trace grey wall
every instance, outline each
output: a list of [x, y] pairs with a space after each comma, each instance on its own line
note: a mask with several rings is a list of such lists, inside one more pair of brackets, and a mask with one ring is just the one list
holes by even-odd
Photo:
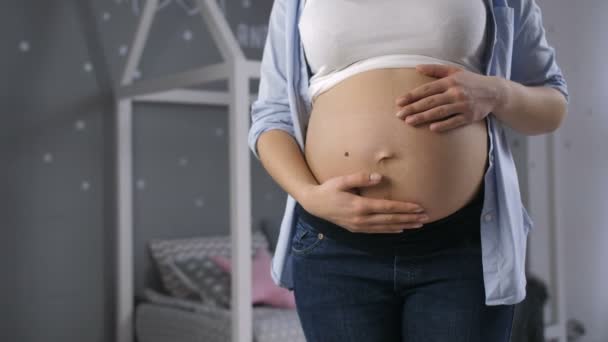
[[[112, 86], [119, 79], [143, 0], [57, 0], [53, 1], [5, 0], [0, 3], [0, 76], [0, 109], [3, 121], [0, 127], [0, 190], [2, 194], [0, 210], [0, 265], [3, 272], [0, 287], [0, 341], [112, 341], [114, 271], [113, 266], [113, 185]], [[180, 106], [137, 104], [134, 113], [134, 143], [136, 288], [139, 293], [145, 285], [156, 283], [144, 244], [149, 238], [190, 236], [228, 233], [227, 144], [227, 113], [224, 107]], [[164, 0], [155, 23], [137, 77], [145, 79], [221, 61], [220, 56], [189, 0]], [[261, 58], [271, 0], [247, 1], [219, 1], [248, 58]], [[286, 195], [252, 158], [253, 224], [259, 226], [264, 220], [275, 240]], [[220, 82], [213, 89], [226, 88]], [[258, 82], [251, 82], [255, 92]]]
[[608, 11], [608, 2], [601, 0], [591, 0], [576, 2], [565, 0], [541, 0], [541, 4], [549, 33], [555, 46], [568, 82], [571, 98], [568, 115], [562, 127], [558, 148], [558, 193], [562, 194], [559, 212], [564, 231], [562, 238], [564, 245], [560, 252], [564, 260], [567, 318], [582, 321], [588, 333], [579, 341], [586, 342], [608, 342], [608, 267], [605, 262], [608, 258], [608, 209], [608, 157], [605, 146], [608, 129], [608, 119], [605, 101], [608, 93], [608, 66], [606, 62], [608, 26], [606, 15]]

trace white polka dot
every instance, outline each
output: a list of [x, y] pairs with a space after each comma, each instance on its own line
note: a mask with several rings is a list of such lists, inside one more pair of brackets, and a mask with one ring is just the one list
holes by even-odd
[[102, 19], [103, 21], [107, 21], [110, 20], [111, 16], [112, 15], [108, 12], [103, 12], [102, 15]]
[[200, 197], [195, 199], [195, 205], [198, 207], [203, 207], [205, 204], [204, 198]]
[[184, 31], [182, 36], [184, 40], [188, 41], [192, 40], [193, 36], [193, 34], [191, 30], [187, 30], [185, 31]]
[[223, 136], [224, 132], [223, 128], [219, 127], [217, 129], [216, 127], [215, 134], [217, 136]]
[[91, 186], [89, 181], [85, 180], [81, 182], [81, 188], [83, 191], [87, 191], [89, 190]]
[[123, 44], [119, 47], [118, 52], [120, 56], [126, 56], [128, 52], [128, 46]]
[[43, 161], [46, 163], [51, 163], [53, 160], [53, 155], [50, 153], [45, 153], [43, 156]]
[[182, 157], [181, 159], [180, 157], [179, 164], [180, 166], [184, 166], [188, 165], [189, 161], [186, 157]]
[[74, 125], [75, 130], [80, 131], [84, 130], [86, 125], [85, 121], [83, 120], [77, 120]]
[[29, 42], [24, 40], [19, 43], [19, 50], [23, 52], [28, 52], [30, 50], [30, 46]]
[[83, 66], [84, 71], [89, 72], [91, 72], [93, 70], [93, 66], [90, 62], [86, 62]]
[[145, 180], [140, 178], [136, 182], [136, 187], [140, 190], [141, 190], [145, 189], [146, 185]]

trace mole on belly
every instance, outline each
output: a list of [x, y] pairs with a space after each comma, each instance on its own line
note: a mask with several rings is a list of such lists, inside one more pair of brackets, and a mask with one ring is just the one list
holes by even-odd
[[348, 157], [349, 156], [349, 152], [347, 150], [344, 154], [344, 156]]

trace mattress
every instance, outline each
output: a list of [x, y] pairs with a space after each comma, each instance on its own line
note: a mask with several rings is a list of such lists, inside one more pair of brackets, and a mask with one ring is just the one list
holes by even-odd
[[[231, 342], [231, 316], [229, 311], [223, 309], [215, 311], [199, 312], [186, 310], [182, 308], [147, 302], [143, 302], [137, 306], [135, 321], [135, 329], [138, 342]], [[253, 306], [253, 342], [306, 342], [296, 310], [290, 309], [275, 308], [266, 306]]]

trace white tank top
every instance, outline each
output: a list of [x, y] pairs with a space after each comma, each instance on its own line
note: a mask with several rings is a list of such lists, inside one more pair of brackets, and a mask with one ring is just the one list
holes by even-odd
[[418, 64], [441, 64], [454, 65], [476, 73], [482, 73], [482, 59], [485, 48], [487, 10], [485, 0], [303, 0], [305, 4], [298, 25], [305, 55], [313, 74], [310, 80], [309, 95], [312, 100], [341, 81], [357, 73], [372, 69], [396, 67], [414, 67]]

